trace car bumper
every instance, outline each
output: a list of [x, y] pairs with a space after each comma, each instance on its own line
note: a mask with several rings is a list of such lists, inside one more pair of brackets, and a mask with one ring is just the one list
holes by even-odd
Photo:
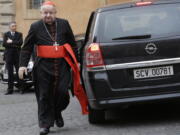
[[[31, 80], [26, 80], [22, 83], [29, 84], [33, 84], [33, 81]], [[2, 80], [2, 84], [7, 84], [8, 82], [8, 80]], [[17, 84], [17, 81], [15, 81], [14, 84]]]
[[180, 99], [180, 93], [173, 93], [169, 94], [154, 95], [150, 96], [136, 97], [123, 98], [109, 99], [100, 100], [94, 99], [90, 99], [89, 102], [90, 106], [95, 109], [108, 109], [119, 108], [125, 105], [128, 105], [142, 103], [152, 103], [164, 101], [176, 100]]

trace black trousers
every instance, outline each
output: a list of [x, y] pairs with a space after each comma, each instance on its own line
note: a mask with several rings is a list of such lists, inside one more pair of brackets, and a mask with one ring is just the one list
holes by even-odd
[[[61, 64], [57, 63], [45, 63], [45, 65], [41, 64], [34, 68], [35, 82], [35, 88], [38, 106], [38, 113], [39, 127], [50, 127], [54, 126], [54, 121], [55, 121], [58, 114], [59, 113], [60, 113], [67, 107], [69, 103], [70, 97], [69, 98], [68, 88], [71, 78], [71, 74], [69, 68], [67, 69], [66, 65]], [[50, 67], [47, 65], [51, 65]]]
[[[13, 90], [14, 84], [15, 79], [19, 84], [20, 85], [22, 85], [21, 81], [18, 76], [19, 62], [20, 49], [14, 48], [9, 48], [5, 50], [4, 55], [6, 63], [6, 67], [8, 72], [8, 90]], [[16, 73], [14, 76], [14, 66], [15, 68]]]
[[[12, 62], [8, 62], [7, 61], [6, 66], [8, 73], [8, 89], [13, 90], [14, 84], [14, 80], [16, 79], [20, 86], [20, 81], [18, 76], [19, 62], [17, 61], [10, 61]], [[16, 73], [14, 76], [14, 68], [15, 66]]]

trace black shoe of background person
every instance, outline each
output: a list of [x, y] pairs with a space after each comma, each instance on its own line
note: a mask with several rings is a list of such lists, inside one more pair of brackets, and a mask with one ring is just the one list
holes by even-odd
[[18, 83], [18, 87], [19, 85], [18, 89], [20, 94], [24, 94], [25, 89], [23, 83], [21, 79], [21, 82]]
[[56, 126], [60, 128], [64, 126], [64, 121], [62, 117], [62, 114], [60, 112], [56, 117], [56, 118], [55, 122]]
[[20, 94], [24, 94], [24, 88], [19, 88], [19, 92]]
[[20, 90], [20, 92], [19, 90], [20, 94], [24, 94], [24, 90]]
[[47, 135], [49, 132], [49, 128], [40, 128], [40, 135]]
[[7, 89], [7, 92], [4, 94], [7, 95], [13, 94], [13, 89]]

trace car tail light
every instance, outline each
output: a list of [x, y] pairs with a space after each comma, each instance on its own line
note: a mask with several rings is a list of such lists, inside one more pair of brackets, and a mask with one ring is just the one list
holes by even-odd
[[152, 2], [150, 1], [147, 1], [143, 2], [138, 2], [137, 1], [136, 6], [144, 6], [152, 4]]
[[89, 67], [103, 66], [104, 65], [104, 61], [103, 60], [102, 55], [99, 44], [97, 43], [93, 43], [89, 45], [86, 51], [86, 66]]

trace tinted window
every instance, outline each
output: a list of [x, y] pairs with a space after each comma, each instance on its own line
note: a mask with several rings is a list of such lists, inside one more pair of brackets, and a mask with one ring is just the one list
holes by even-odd
[[180, 35], [180, 4], [164, 4], [160, 5], [155, 5], [138, 7], [132, 8], [120, 9], [111, 11], [107, 11], [100, 14], [99, 20], [97, 26], [98, 24], [98, 34], [101, 42], [107, 42], [112, 41], [113, 38], [123, 37], [127, 36], [142, 35], [150, 34], [152, 38], [153, 37], [160, 37], [170, 35]]

